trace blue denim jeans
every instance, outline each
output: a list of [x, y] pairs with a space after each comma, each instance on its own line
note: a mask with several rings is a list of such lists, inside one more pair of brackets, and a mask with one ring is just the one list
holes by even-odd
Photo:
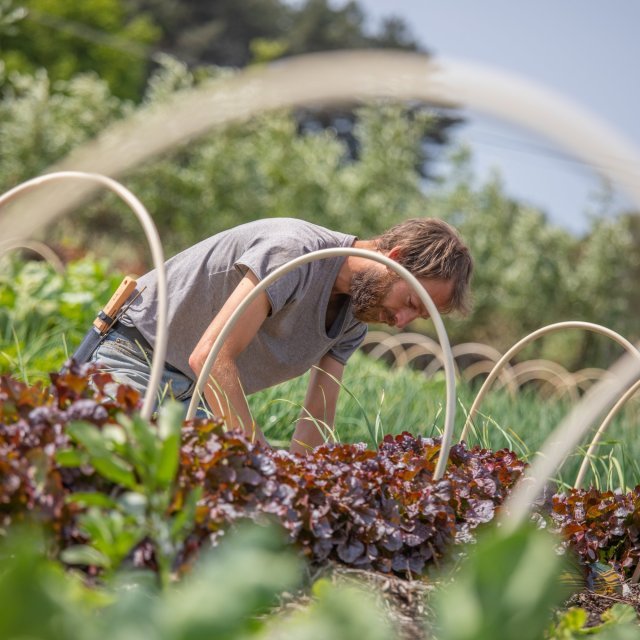
[[[103, 341], [91, 356], [90, 362], [98, 364], [107, 372], [111, 374], [116, 382], [128, 385], [137, 390], [144, 396], [147, 390], [150, 377], [153, 352], [150, 347], [138, 344], [116, 329], [111, 329]], [[174, 399], [183, 403], [186, 411], [189, 405], [195, 389], [195, 382], [180, 371], [165, 362], [154, 410], [167, 398]], [[196, 412], [196, 417], [205, 417], [209, 415], [202, 405]]]

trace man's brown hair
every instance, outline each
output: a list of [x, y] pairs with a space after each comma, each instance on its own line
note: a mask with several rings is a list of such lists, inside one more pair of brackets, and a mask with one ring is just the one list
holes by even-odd
[[452, 280], [454, 284], [452, 296], [448, 306], [444, 311], [458, 311], [465, 314], [469, 308], [468, 295], [469, 283], [473, 269], [473, 262], [469, 250], [454, 227], [439, 219], [433, 218], [415, 218], [399, 223], [375, 239], [377, 248], [382, 251], [389, 251], [395, 247], [399, 250], [396, 260], [417, 278], [425, 278], [445, 280]]

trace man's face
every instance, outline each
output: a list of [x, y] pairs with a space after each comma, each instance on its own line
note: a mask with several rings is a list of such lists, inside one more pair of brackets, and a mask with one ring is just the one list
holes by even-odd
[[[358, 320], [369, 323], [384, 323], [401, 329], [417, 318], [429, 318], [428, 313], [415, 290], [396, 274], [385, 268], [370, 267], [353, 275], [350, 292], [354, 315]], [[453, 285], [451, 281], [432, 279], [418, 279], [421, 284], [429, 294], [438, 309], [445, 309], [452, 295]]]

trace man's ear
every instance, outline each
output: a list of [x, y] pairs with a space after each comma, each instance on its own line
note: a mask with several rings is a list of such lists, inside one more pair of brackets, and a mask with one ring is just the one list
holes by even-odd
[[397, 261], [399, 261], [402, 257], [403, 253], [400, 247], [396, 246], [394, 247], [388, 251], [387, 256], [391, 259]]

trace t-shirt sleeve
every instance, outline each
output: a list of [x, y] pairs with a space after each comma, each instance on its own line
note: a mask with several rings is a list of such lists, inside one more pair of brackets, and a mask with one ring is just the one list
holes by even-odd
[[347, 329], [338, 342], [329, 350], [328, 354], [341, 363], [345, 365], [350, 356], [355, 352], [362, 343], [367, 332], [367, 325], [360, 322], [355, 322], [352, 326]]
[[[270, 243], [264, 242], [258, 239], [235, 261], [234, 266], [242, 271], [251, 270], [260, 282], [276, 269], [300, 255], [300, 253], [283, 246], [275, 247]], [[307, 265], [302, 265], [283, 275], [267, 287], [266, 292], [271, 304], [271, 314], [275, 314], [287, 304], [294, 300], [302, 277]]]

